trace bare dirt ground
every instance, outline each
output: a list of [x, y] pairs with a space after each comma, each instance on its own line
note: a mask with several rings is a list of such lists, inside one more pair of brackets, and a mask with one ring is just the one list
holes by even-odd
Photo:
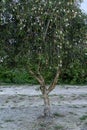
[[41, 116], [43, 113], [43, 108], [44, 108], [43, 104], [43, 100], [41, 96], [41, 94], [39, 90], [39, 86], [27, 86], [29, 85], [21, 86], [17, 86], [13, 85], [15, 86], [0, 86], [0, 130], [87, 130], [87, 86], [67, 86], [69, 85], [63, 86], [57, 86], [55, 90], [50, 94], [51, 107], [51, 111], [53, 115], [54, 116], [50, 119], [46, 118], [46, 119], [38, 117]]

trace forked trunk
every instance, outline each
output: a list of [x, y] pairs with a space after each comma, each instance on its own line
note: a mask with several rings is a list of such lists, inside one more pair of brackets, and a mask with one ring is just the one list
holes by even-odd
[[48, 94], [46, 92], [43, 94], [44, 104], [44, 115], [45, 117], [49, 117], [51, 113], [50, 112], [50, 103]]
[[45, 82], [43, 77], [40, 73], [39, 70], [37, 74], [30, 69], [28, 65], [26, 68], [28, 69], [30, 74], [35, 77], [35, 78], [40, 84], [40, 89], [42, 93], [44, 101], [44, 116], [47, 117], [48, 116], [49, 117], [51, 113], [50, 112], [50, 103], [48, 94], [54, 89], [57, 83], [59, 75], [60, 75], [60, 71], [59, 67], [53, 80], [53, 81], [49, 87], [50, 88], [46, 87]]

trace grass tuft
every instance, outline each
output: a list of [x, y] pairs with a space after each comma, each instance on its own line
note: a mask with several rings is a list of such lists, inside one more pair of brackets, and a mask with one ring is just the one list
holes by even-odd
[[83, 121], [87, 119], [87, 115], [82, 115], [84, 116], [80, 117], [80, 121], [81, 120]]

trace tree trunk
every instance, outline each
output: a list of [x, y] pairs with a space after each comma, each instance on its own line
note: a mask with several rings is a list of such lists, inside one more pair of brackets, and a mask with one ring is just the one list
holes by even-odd
[[45, 117], [49, 117], [51, 113], [50, 112], [50, 104], [49, 97], [46, 91], [45, 92], [43, 95], [44, 103], [44, 115]]

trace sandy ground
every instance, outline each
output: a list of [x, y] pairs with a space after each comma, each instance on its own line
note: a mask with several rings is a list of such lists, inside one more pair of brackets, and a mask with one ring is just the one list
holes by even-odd
[[46, 119], [39, 117], [44, 114], [43, 113], [44, 106], [43, 105], [43, 100], [41, 94], [39, 90], [39, 86], [27, 86], [29, 85], [21, 86], [17, 86], [14, 85], [10, 86], [0, 86], [0, 130], [87, 130], [87, 86], [67, 86], [69, 85], [63, 86], [57, 86], [53, 92], [49, 95], [51, 104], [51, 110], [53, 117], [50, 119], [46, 118]]

